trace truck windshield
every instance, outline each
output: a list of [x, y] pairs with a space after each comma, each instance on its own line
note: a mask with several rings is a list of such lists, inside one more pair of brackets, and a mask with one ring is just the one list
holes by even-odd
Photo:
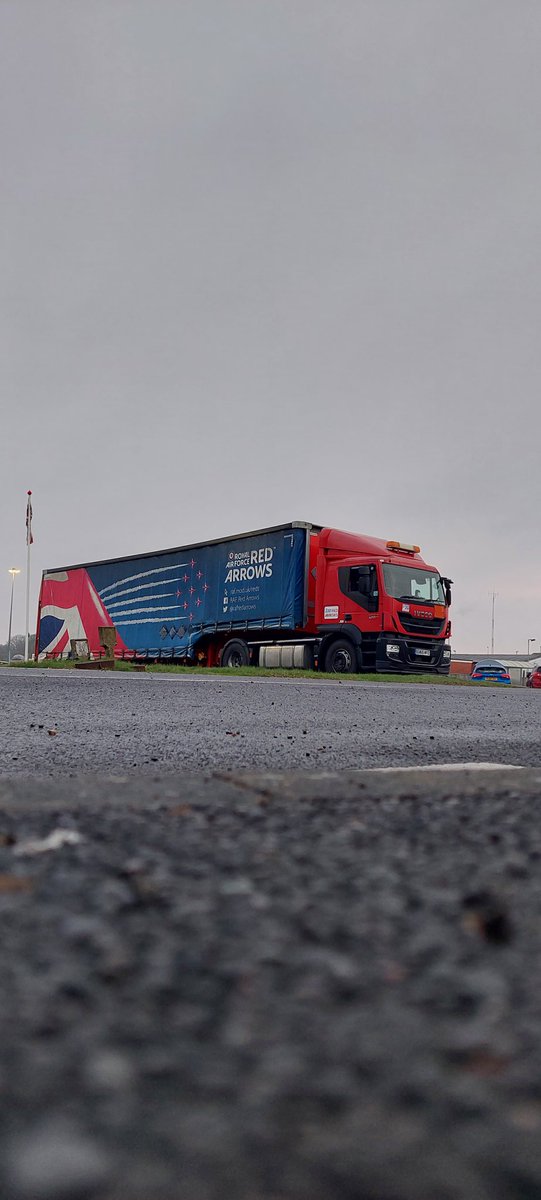
[[412, 567], [382, 563], [385, 588], [388, 595], [396, 599], [409, 600], [415, 600], [433, 603], [445, 604], [444, 592], [440, 576], [436, 572], [432, 572], [418, 568], [412, 565]]

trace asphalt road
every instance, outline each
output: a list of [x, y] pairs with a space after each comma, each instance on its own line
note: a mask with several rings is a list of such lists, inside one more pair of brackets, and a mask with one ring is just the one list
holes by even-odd
[[253, 679], [209, 676], [95, 673], [0, 669], [0, 772], [58, 776], [83, 771], [133, 772], [150, 774], [217, 769], [339, 769], [381, 766], [484, 761], [536, 766], [541, 764], [541, 694], [527, 689], [462, 687], [351, 682], [299, 681], [257, 677]]
[[[541, 884], [540, 771], [313, 774], [305, 770], [294, 775], [217, 774], [39, 779], [0, 777], [0, 1195], [8, 1200], [537, 1200], [541, 1194]], [[119, 696], [125, 683], [112, 683], [80, 694]], [[160, 685], [158, 694], [179, 700], [189, 689]]]
[[539, 766], [539, 694], [527, 690], [292, 680], [0, 670], [0, 1196], [12, 1200], [385, 1200], [535, 1200], [541, 1195], [541, 916], [539, 807], [541, 771], [361, 773], [362, 767], [477, 761]]

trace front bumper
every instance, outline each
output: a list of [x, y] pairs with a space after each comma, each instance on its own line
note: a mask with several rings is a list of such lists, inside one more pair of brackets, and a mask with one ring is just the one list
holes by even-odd
[[451, 658], [451, 648], [443, 639], [423, 639], [394, 634], [390, 635], [383, 634], [378, 637], [376, 647], [376, 668], [377, 672], [414, 673], [428, 673], [449, 674]]

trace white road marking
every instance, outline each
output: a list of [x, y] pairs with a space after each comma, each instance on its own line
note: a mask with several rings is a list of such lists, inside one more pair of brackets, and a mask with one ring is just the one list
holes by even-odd
[[459, 771], [464, 770], [479, 771], [502, 770], [520, 770], [525, 769], [521, 766], [516, 764], [511, 764], [487, 762], [467, 762], [463, 763], [446, 763], [424, 764], [416, 766], [394, 766], [370, 768], [363, 769], [363, 774], [367, 769], [370, 773], [397, 772], [428, 771]]

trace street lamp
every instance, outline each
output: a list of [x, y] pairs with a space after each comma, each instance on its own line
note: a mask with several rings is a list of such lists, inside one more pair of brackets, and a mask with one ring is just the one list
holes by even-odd
[[530, 655], [530, 644], [533, 644], [538, 639], [534, 638], [529, 638], [528, 641], [528, 659]]
[[9, 572], [12, 578], [9, 619], [8, 646], [8, 666], [11, 661], [11, 643], [12, 621], [13, 599], [15, 576], [20, 573], [20, 569], [16, 568], [10, 568]]

